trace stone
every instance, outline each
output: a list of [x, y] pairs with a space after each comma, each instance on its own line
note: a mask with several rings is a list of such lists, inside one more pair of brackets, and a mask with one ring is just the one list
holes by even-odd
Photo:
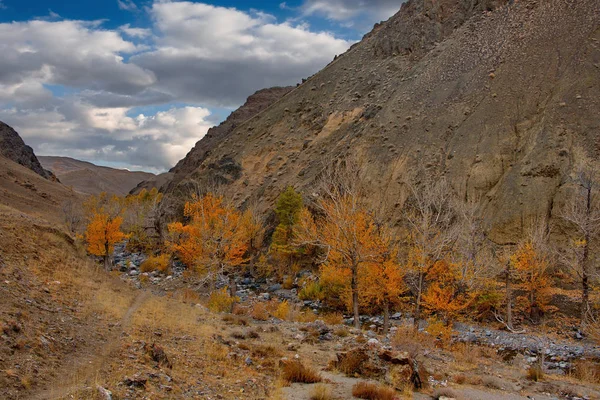
[[384, 350], [379, 352], [379, 357], [383, 360], [392, 364], [397, 365], [410, 365], [410, 357], [408, 352], [398, 352], [390, 350]]
[[112, 392], [109, 390], [101, 386], [98, 386], [97, 389], [101, 400], [112, 400]]

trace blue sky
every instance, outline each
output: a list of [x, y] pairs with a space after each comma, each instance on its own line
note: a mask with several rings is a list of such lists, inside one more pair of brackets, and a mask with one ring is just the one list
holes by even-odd
[[38, 1], [30, 0], [0, 0], [0, 116], [1, 120], [13, 126], [39, 155], [66, 155], [100, 164], [158, 172], [167, 170], [186, 154], [210, 127], [221, 121], [255, 91], [264, 87], [293, 84], [321, 69], [337, 54], [342, 53], [372, 27], [373, 23], [389, 17], [400, 8], [402, 0], [352, 0], [218, 1], [192, 2], [169, 0]]

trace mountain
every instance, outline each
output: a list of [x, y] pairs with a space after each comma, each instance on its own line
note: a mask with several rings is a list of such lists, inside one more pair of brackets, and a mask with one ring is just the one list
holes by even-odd
[[204, 137], [173, 171], [173, 180], [164, 189], [170, 201], [181, 202], [192, 187], [223, 184], [223, 192], [241, 206], [260, 197], [265, 211], [286, 185], [293, 185], [309, 195], [322, 166], [347, 157], [359, 159], [364, 168], [364, 179], [371, 191], [373, 203], [387, 205], [386, 212], [392, 222], [400, 221], [406, 192], [406, 175], [417, 167], [443, 174], [461, 198], [478, 203], [490, 238], [499, 243], [513, 242], [522, 236], [527, 220], [539, 217], [555, 220], [569, 190], [568, 178], [577, 159], [575, 147], [582, 147], [597, 160], [600, 149], [600, 2], [596, 0], [565, 1], [505, 0], [408, 0], [394, 17], [374, 28], [363, 40], [307, 81], [244, 121], [237, 121], [222, 132]]
[[33, 171], [44, 178], [52, 178], [52, 174], [44, 170], [38, 159], [30, 146], [27, 146], [17, 132], [11, 127], [0, 121], [0, 155]]
[[117, 169], [95, 165], [91, 163], [66, 157], [40, 156], [39, 159], [42, 165], [47, 169], [53, 172], [64, 185], [69, 186], [80, 193], [89, 194], [98, 194], [102, 192], [106, 192], [119, 195], [126, 195], [142, 181], [153, 179], [155, 175], [147, 172], [133, 171]]

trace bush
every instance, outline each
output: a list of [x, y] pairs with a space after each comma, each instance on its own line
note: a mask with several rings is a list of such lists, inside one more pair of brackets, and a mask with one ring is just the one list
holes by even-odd
[[529, 367], [527, 371], [527, 379], [537, 382], [543, 379], [543, 371], [540, 365], [536, 364]]
[[324, 299], [324, 291], [322, 285], [318, 282], [310, 282], [305, 286], [301, 289], [298, 295], [301, 300], [306, 300], [315, 301]]
[[396, 396], [396, 392], [393, 389], [372, 383], [364, 382], [360, 382], [353, 386], [352, 391], [353, 396], [361, 399], [372, 400], [394, 400]]
[[333, 399], [332, 394], [331, 388], [328, 386], [324, 384], [318, 384], [312, 389], [310, 397], [311, 400], [329, 400]]
[[167, 271], [169, 267], [170, 255], [168, 254], [164, 254], [157, 256], [151, 256], [141, 264], [140, 269], [143, 272], [147, 272], [158, 271], [163, 273]]
[[450, 344], [452, 337], [453, 332], [452, 328], [443, 322], [436, 319], [428, 319], [428, 325], [425, 331], [438, 340], [439, 345], [443, 348]]
[[339, 313], [329, 313], [321, 316], [321, 318], [326, 324], [331, 325], [343, 325], [344, 321], [344, 319], [343, 314]]
[[291, 361], [287, 360], [282, 362], [282, 379], [288, 382], [293, 383], [317, 383], [323, 381], [320, 375], [310, 367], [307, 367], [300, 362], [295, 360]]
[[283, 320], [288, 320], [290, 316], [290, 306], [287, 300], [285, 300], [279, 304], [277, 308], [273, 314], [274, 317]]
[[267, 321], [269, 318], [269, 313], [268, 313], [266, 304], [262, 302], [257, 302], [252, 308], [252, 312], [251, 310], [250, 316], [256, 320], [261, 321]]
[[231, 312], [233, 305], [240, 299], [237, 297], [231, 297], [226, 286], [220, 290], [212, 292], [209, 298], [207, 306], [211, 311], [220, 313], [227, 312]]

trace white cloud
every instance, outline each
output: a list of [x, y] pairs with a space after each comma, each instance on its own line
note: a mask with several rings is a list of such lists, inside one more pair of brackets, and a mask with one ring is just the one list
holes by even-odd
[[[183, 157], [204, 134], [211, 124], [207, 107], [216, 106], [235, 107], [253, 92], [266, 87], [293, 84], [316, 72], [352, 44], [326, 32], [313, 32], [308, 26], [277, 22], [273, 16], [256, 10], [245, 12], [232, 8], [217, 7], [201, 3], [157, 0], [148, 10], [152, 23], [148, 28], [132, 27], [129, 23], [113, 30], [103, 29], [103, 21], [51, 21], [37, 20], [0, 24], [0, 119], [14, 126], [38, 153], [64, 155], [89, 159], [124, 163], [147, 169], [167, 169]], [[173, 108], [150, 115], [131, 115], [134, 107], [169, 103], [192, 104], [197, 106]], [[122, 7], [138, 8], [131, 0], [121, 0]]]
[[138, 8], [136, 4], [131, 0], [117, 0], [118, 5], [120, 10], [130, 11], [134, 11], [138, 10]]
[[400, 10], [401, 5], [405, 0], [305, 0], [301, 8], [306, 15], [310, 15], [317, 14], [336, 21], [347, 21], [356, 18], [367, 18], [370, 22], [374, 22], [387, 19]]
[[331, 33], [313, 32], [305, 25], [294, 25], [287, 23], [274, 23], [270, 15], [258, 13], [250, 14], [235, 9], [219, 7], [199, 3], [162, 1], [154, 4], [151, 11], [159, 35], [156, 40], [156, 49], [134, 56], [131, 61], [156, 74], [158, 81], [156, 87], [163, 91], [183, 100], [211, 105], [232, 106], [240, 104], [250, 93], [265, 87], [294, 84], [323, 67], [337, 54], [344, 52], [352, 43], [335, 38]]
[[146, 38], [152, 35], [152, 31], [150, 29], [140, 28], [131, 28], [130, 24], [126, 24], [119, 27], [119, 30], [128, 36], [134, 38]]
[[87, 104], [74, 102], [50, 111], [38, 110], [19, 111], [15, 109], [0, 110], [0, 119], [6, 122], [22, 134], [26, 142], [34, 147], [39, 155], [59, 155], [99, 162], [110, 162], [128, 165], [135, 170], [140, 168], [156, 172], [162, 172], [168, 169], [187, 154], [197, 141], [203, 137], [212, 125], [208, 120], [210, 111], [201, 107], [190, 107], [174, 108], [148, 116], [141, 114], [134, 116], [128, 116], [129, 109], [123, 108], [101, 109]]

